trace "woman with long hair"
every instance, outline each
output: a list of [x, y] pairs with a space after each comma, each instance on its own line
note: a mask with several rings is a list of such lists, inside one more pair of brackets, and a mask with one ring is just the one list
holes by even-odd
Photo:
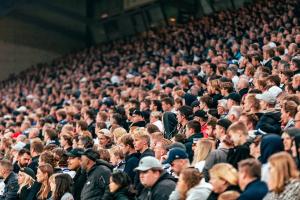
[[49, 180], [50, 188], [50, 189], [52, 193], [51, 200], [74, 200], [74, 199], [71, 193], [72, 178], [71, 179], [70, 175], [62, 173], [58, 173], [51, 176]]
[[185, 168], [180, 174], [179, 179], [177, 183], [176, 190], [172, 192], [169, 198], [169, 200], [191, 200], [195, 199], [200, 200], [206, 200], [210, 194], [212, 188], [211, 184], [207, 183], [202, 176], [198, 169], [194, 168]]
[[38, 181], [41, 185], [38, 193], [37, 194], [37, 199], [40, 200], [44, 200], [49, 198], [50, 196], [51, 198], [51, 193], [50, 189], [49, 178], [53, 173], [53, 168], [50, 164], [46, 163], [47, 164], [43, 164], [38, 167], [37, 173], [36, 178], [37, 176], [37, 183]]
[[18, 194], [19, 200], [23, 200], [27, 199], [27, 197], [30, 192], [33, 185], [35, 181], [35, 174], [33, 170], [27, 167], [23, 168], [25, 169], [20, 169], [19, 173], [18, 174], [18, 181], [19, 187]]
[[270, 174], [268, 182], [268, 187], [270, 192], [267, 194], [263, 200], [281, 200], [283, 199], [296, 200], [300, 199], [300, 182], [299, 175], [300, 175], [295, 162], [290, 154], [286, 152], [280, 152], [272, 155], [268, 160], [270, 165], [269, 172]]
[[205, 161], [209, 154], [213, 148], [214, 144], [212, 140], [204, 138], [197, 141], [196, 147], [194, 151], [194, 157], [192, 165], [193, 166], [199, 170], [201, 173], [205, 165]]
[[129, 176], [125, 173], [120, 171], [117, 171], [113, 173], [110, 178], [110, 182], [109, 187], [104, 196], [102, 199], [105, 200], [133, 200], [135, 195], [134, 194], [131, 185], [131, 181]]

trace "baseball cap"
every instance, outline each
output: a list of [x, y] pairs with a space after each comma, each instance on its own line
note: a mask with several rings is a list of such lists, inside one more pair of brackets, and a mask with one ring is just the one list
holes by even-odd
[[191, 105], [192, 108], [195, 107], [199, 106], [200, 102], [197, 100], [196, 100], [192, 102]]
[[237, 93], [230, 93], [227, 98], [229, 99], [233, 99], [232, 100], [239, 103], [241, 100], [241, 96]]
[[83, 152], [79, 152], [79, 154], [87, 156], [90, 160], [95, 161], [99, 159], [100, 157], [99, 153], [91, 148], [87, 148], [89, 149], [85, 149], [87, 150]]
[[195, 112], [194, 115], [196, 117], [198, 117], [206, 119], [208, 118], [208, 116], [206, 112], [202, 110], [199, 110]]
[[81, 157], [81, 155], [84, 151], [84, 149], [80, 148], [74, 148], [76, 149], [72, 149], [71, 151], [65, 153], [65, 155], [67, 155], [69, 157]]
[[111, 137], [111, 134], [109, 130], [107, 129], [102, 129], [98, 131], [99, 134], [103, 134], [104, 136]]
[[227, 100], [225, 99], [220, 99], [222, 100], [218, 100], [218, 106], [225, 108], [223, 109], [228, 109], [227, 104]]
[[298, 128], [288, 128], [290, 129], [285, 129], [284, 132], [286, 133], [291, 137], [293, 137], [300, 136], [300, 129]]
[[21, 168], [20, 171], [28, 175], [34, 179], [36, 179], [35, 173], [34, 172], [31, 168], [27, 167], [23, 168]]
[[147, 171], [151, 169], [163, 169], [163, 168], [159, 160], [154, 157], [150, 156], [145, 156], [147, 157], [142, 158], [139, 163], [138, 167], [133, 170], [136, 171]]
[[139, 110], [134, 110], [132, 113], [132, 117], [134, 115], [143, 116], [142, 112]]
[[280, 87], [276, 86], [271, 86], [273, 87], [269, 88], [268, 92], [272, 95], [277, 98], [277, 97], [282, 91], [282, 89]]
[[232, 123], [230, 120], [226, 119], [221, 119], [217, 121], [217, 125], [221, 126], [222, 127], [226, 130], [227, 130]]
[[275, 104], [276, 102], [276, 98], [273, 94], [268, 91], [265, 92], [261, 94], [256, 94], [256, 99], [264, 101], [271, 104]]
[[173, 143], [167, 146], [166, 148], [169, 152], [169, 150], [175, 148], [179, 148], [185, 151], [186, 151], [186, 146], [183, 144], [179, 142], [174, 142], [176, 143]]
[[183, 149], [179, 148], [175, 148], [171, 149], [168, 153], [168, 157], [167, 160], [164, 161], [164, 164], [172, 164], [173, 161], [179, 159], [188, 159], [188, 155], [187, 154]]

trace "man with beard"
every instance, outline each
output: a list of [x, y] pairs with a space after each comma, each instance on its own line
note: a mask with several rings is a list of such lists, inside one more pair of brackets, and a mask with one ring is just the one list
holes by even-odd
[[31, 161], [31, 157], [30, 152], [29, 150], [22, 148], [24, 149], [22, 149], [18, 152], [17, 161], [14, 163], [13, 168], [13, 172], [15, 172], [17, 174], [21, 168], [27, 167], [30, 161]]

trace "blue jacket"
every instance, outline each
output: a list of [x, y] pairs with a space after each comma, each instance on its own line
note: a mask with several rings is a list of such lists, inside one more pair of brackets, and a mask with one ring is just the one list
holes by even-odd
[[239, 198], [239, 200], [262, 200], [264, 197], [268, 192], [268, 188], [265, 182], [261, 181], [258, 179], [255, 180], [247, 185], [245, 189], [241, 194]]

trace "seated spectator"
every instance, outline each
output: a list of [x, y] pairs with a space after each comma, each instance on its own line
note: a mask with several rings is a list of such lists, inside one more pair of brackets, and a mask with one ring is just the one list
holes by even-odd
[[31, 194], [27, 195], [33, 199], [40, 199], [45, 200], [43, 199], [48, 199], [51, 197], [51, 193], [49, 181], [50, 176], [53, 174], [53, 168], [50, 164], [46, 163], [47, 164], [43, 164], [39, 165], [36, 176], [38, 184], [34, 184], [30, 193]]
[[10, 161], [4, 159], [0, 161], [0, 176], [3, 177], [5, 186], [4, 189], [4, 191], [2, 195], [0, 195], [0, 199], [3, 200], [10, 200], [17, 199], [18, 197], [19, 184], [18, 183], [17, 176], [13, 171], [13, 167]]
[[194, 156], [192, 166], [193, 166], [201, 172], [202, 172], [205, 165], [205, 161], [210, 153], [214, 148], [213, 149], [214, 143], [209, 139], [203, 138], [199, 140], [198, 140], [194, 149]]
[[112, 174], [110, 178], [109, 191], [110, 192], [107, 192], [103, 198], [103, 200], [133, 200], [135, 195], [132, 190], [131, 185], [131, 181], [129, 177], [126, 173], [118, 171]]
[[179, 199], [194, 200], [196, 199], [201, 200], [206, 200], [210, 194], [212, 189], [212, 186], [208, 183], [206, 183], [202, 177], [200, 172], [197, 169], [193, 168], [187, 168], [182, 171], [182, 172], [179, 177], [176, 188], [171, 194], [169, 198], [169, 200], [181, 200]]
[[124, 171], [125, 165], [125, 157], [123, 153], [122, 149], [116, 146], [116, 147], [111, 148], [110, 151], [110, 159], [111, 163], [114, 167], [114, 171]]
[[262, 200], [267, 193], [268, 192], [268, 188], [265, 182], [260, 181], [261, 175], [261, 165], [258, 160], [252, 159], [245, 159], [247, 160], [240, 161], [238, 164], [239, 184], [240, 187], [243, 192], [241, 194], [239, 198], [239, 200], [248, 200], [253, 199]]
[[260, 151], [261, 157], [260, 155], [259, 159], [262, 164], [262, 175], [261, 179], [266, 182], [268, 181], [270, 175], [269, 172], [269, 165], [268, 160], [270, 156], [276, 153], [284, 150], [284, 147], [281, 139], [280, 136], [279, 136], [275, 134], [269, 134], [262, 137], [262, 138], [260, 146]]
[[109, 178], [111, 174], [111, 171], [109, 167], [103, 164], [98, 165], [96, 161], [100, 158], [100, 154], [92, 149], [87, 149], [82, 153], [81, 160], [81, 168], [87, 172], [87, 179], [83, 187], [81, 194], [81, 200], [86, 200], [94, 198], [102, 198], [103, 195], [105, 191], [106, 186], [109, 184]]
[[64, 174], [63, 173], [59, 174], [56, 174], [52, 175], [49, 179], [50, 189], [52, 193], [51, 198], [51, 199], [56, 200], [74, 200], [73, 196], [71, 193], [71, 189], [72, 179], [68, 174]]
[[135, 133], [133, 136], [134, 140], [134, 144], [135, 150], [141, 154], [140, 157], [140, 159], [147, 156], [154, 156], [154, 154], [153, 150], [150, 149], [150, 136], [145, 132], [141, 132], [143, 133]]
[[34, 171], [30, 168], [26, 167], [22, 169], [21, 168], [18, 174], [18, 182], [19, 186], [18, 195], [18, 199], [22, 200], [26, 200], [35, 181], [36, 177]]
[[151, 156], [146, 156], [140, 160], [139, 165], [136, 169], [139, 173], [139, 175], [141, 183], [144, 187], [144, 188], [141, 193], [138, 197], [137, 199], [139, 200], [143, 200], [148, 199], [150, 195], [153, 199], [168, 200], [171, 193], [175, 188], [176, 187], [176, 183], [173, 177], [164, 171], [160, 162], [155, 158]]
[[228, 191], [233, 190], [238, 192], [240, 191], [238, 185], [238, 173], [236, 169], [231, 165], [226, 163], [220, 163], [215, 165], [211, 168], [209, 172], [210, 174], [210, 182], [213, 186], [212, 191], [213, 191], [207, 199], [208, 200], [217, 200], [219, 195], [226, 191]]
[[86, 181], [86, 172], [82, 170], [81, 165], [81, 152], [85, 151], [82, 149], [75, 148], [65, 154], [68, 156], [68, 169], [76, 172], [75, 176], [73, 177], [72, 192], [73, 196], [75, 200], [80, 200], [81, 192], [84, 185]]
[[108, 129], [101, 129], [97, 134], [99, 145], [100, 148], [110, 149], [111, 148], [113, 144], [113, 140], [112, 135]]
[[18, 173], [21, 168], [27, 167], [31, 159], [30, 151], [26, 149], [21, 149], [18, 153], [17, 161], [13, 164], [13, 171], [16, 173]]
[[190, 162], [193, 160], [194, 153], [192, 149], [193, 141], [203, 137], [203, 134], [199, 131], [201, 131], [201, 126], [199, 122], [194, 120], [191, 121], [189, 121], [186, 125], [186, 130], [185, 134], [187, 139], [186, 139], [184, 144], [186, 147], [186, 152], [188, 153]]
[[236, 169], [237, 168], [238, 162], [245, 159], [250, 158], [250, 144], [251, 143], [247, 142], [248, 132], [245, 125], [241, 122], [235, 122], [228, 128], [227, 132], [233, 142], [234, 147], [229, 149], [227, 160], [229, 164], [233, 165]]
[[271, 156], [268, 160], [270, 164], [270, 177], [268, 181], [268, 187], [270, 192], [266, 196], [263, 200], [269, 200], [290, 199], [295, 199], [295, 200], [300, 198], [299, 189], [300, 189], [299, 172], [293, 159], [288, 153], [284, 152], [280, 152]]

